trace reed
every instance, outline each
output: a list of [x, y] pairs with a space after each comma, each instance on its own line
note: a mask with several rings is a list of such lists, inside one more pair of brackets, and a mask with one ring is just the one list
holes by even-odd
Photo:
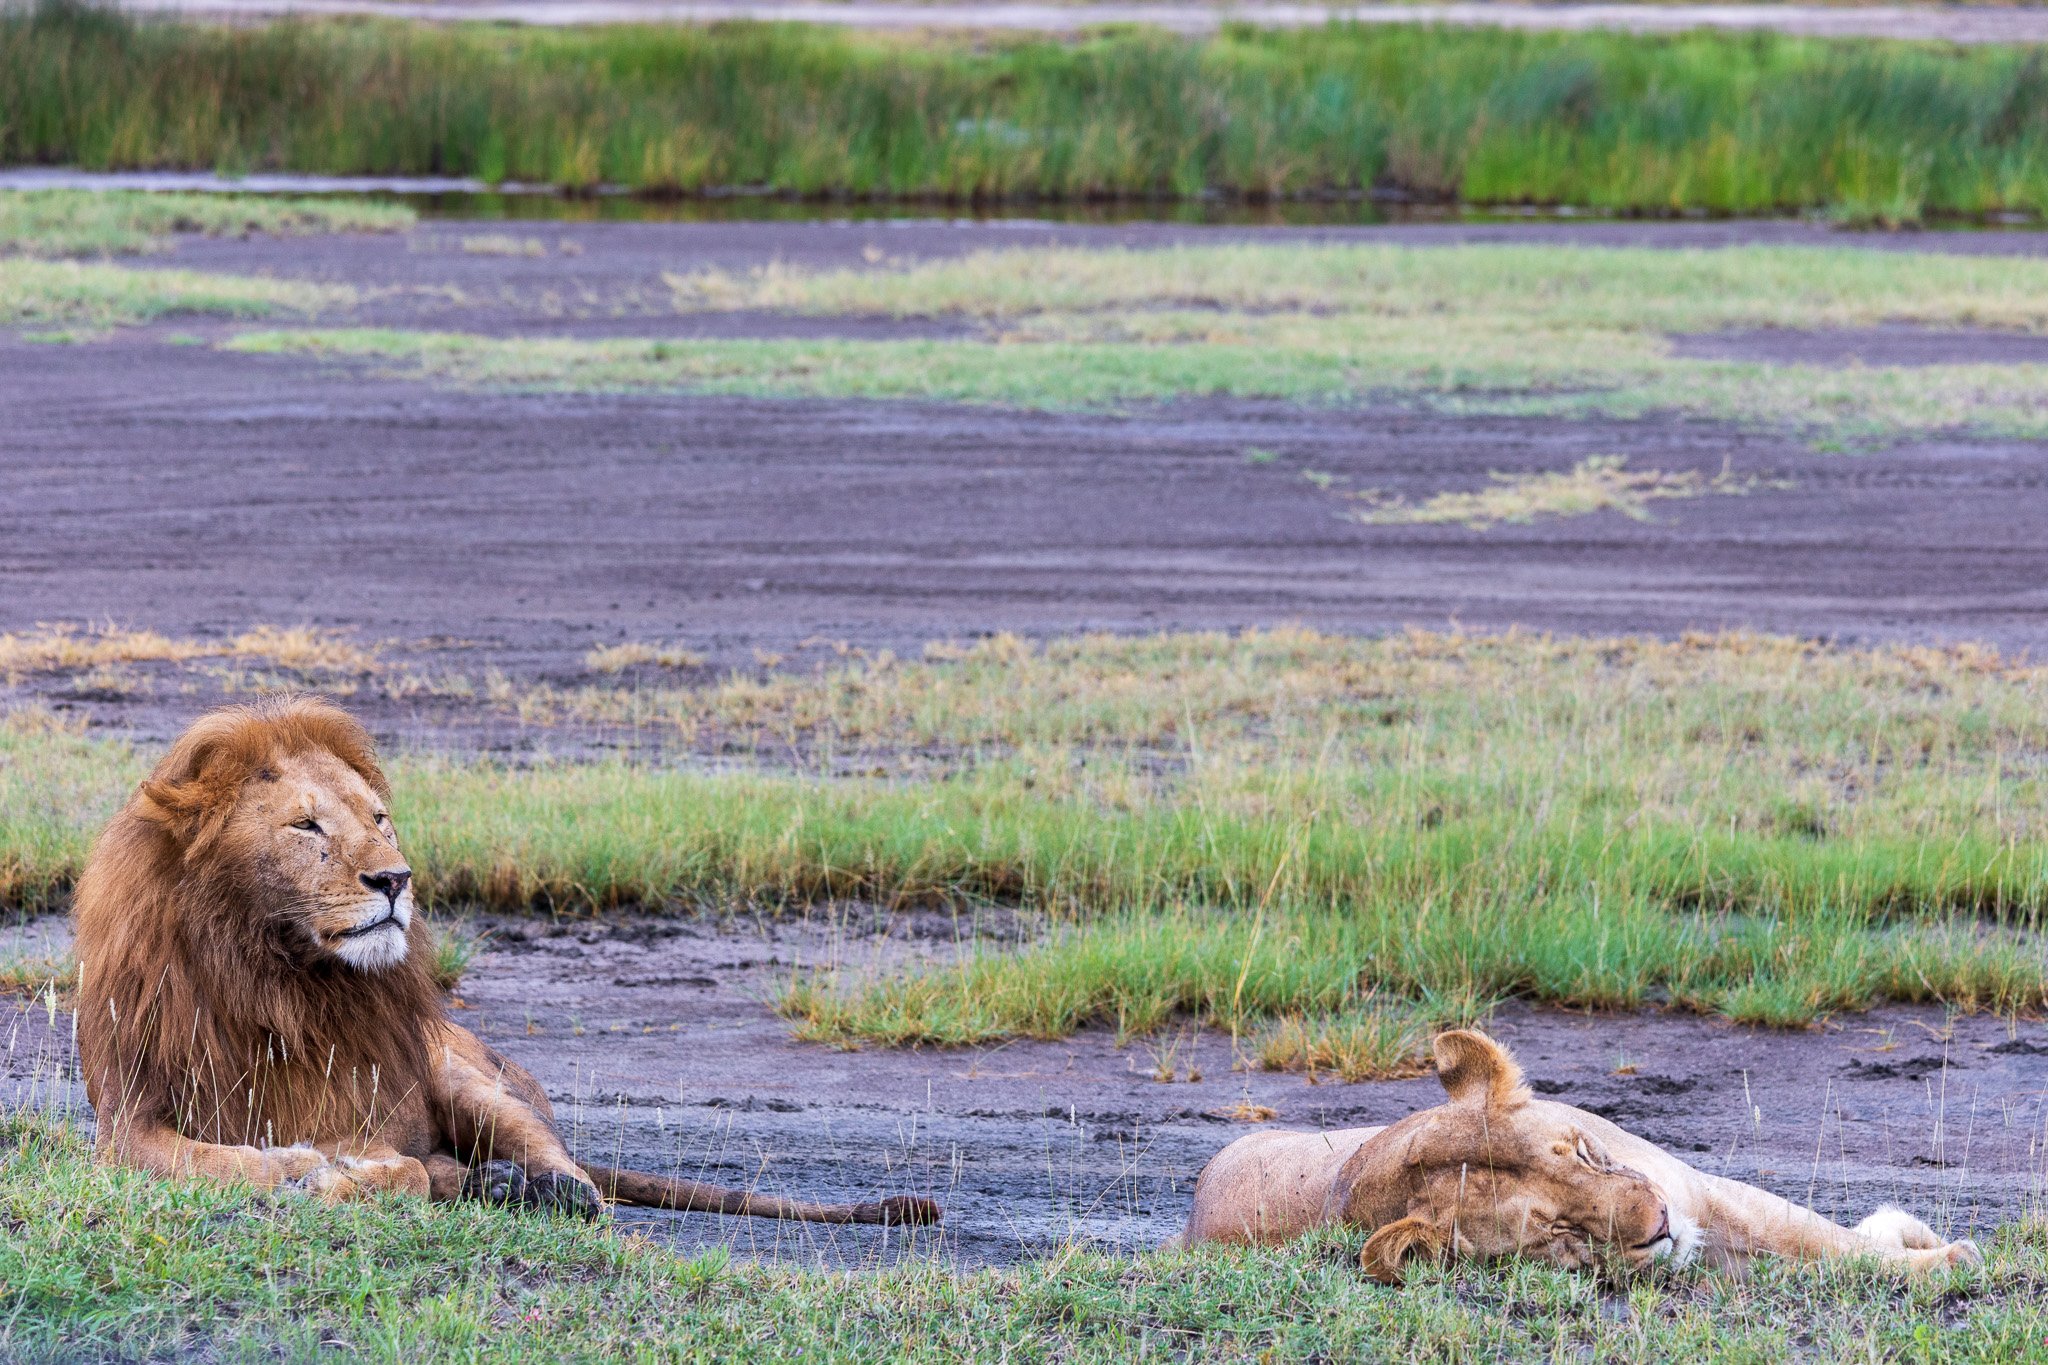
[[951, 199], [1343, 195], [1375, 190], [1479, 204], [1561, 203], [1626, 213], [1815, 211], [1896, 224], [1938, 214], [2039, 213], [2048, 203], [2048, 69], [2027, 49], [1694, 34], [1674, 38], [1350, 25], [1297, 33], [1234, 28], [1202, 41], [1122, 29], [1071, 39], [878, 35], [794, 26], [610, 27], [557, 31], [356, 21], [296, 21], [233, 27], [132, 19], [61, 0], [0, 17], [0, 158], [103, 168], [174, 166], [343, 173], [443, 174], [690, 195], [742, 187], [792, 195]]

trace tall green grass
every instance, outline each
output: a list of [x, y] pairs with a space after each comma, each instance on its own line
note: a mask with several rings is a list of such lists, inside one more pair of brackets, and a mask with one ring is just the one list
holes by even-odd
[[107, 167], [284, 168], [316, 172], [449, 173], [590, 187], [603, 181], [668, 193], [750, 186], [799, 195], [998, 197], [1293, 195], [1385, 189], [1474, 203], [1557, 202], [1625, 212], [1824, 210], [1887, 221], [2048, 207], [2048, 71], [2030, 50], [1699, 34], [1657, 38], [1385, 26], [1274, 33], [1236, 27], [1205, 41], [1123, 29], [1074, 39], [894, 36], [782, 26], [624, 27], [554, 31], [342, 21], [223, 27], [126, 19], [63, 2], [0, 19], [0, 159]]
[[[1043, 942], [885, 981], [803, 977], [783, 1003], [812, 1037], [948, 1042], [1063, 1034], [1097, 1021], [1142, 1033], [1185, 1011], [1240, 1029], [1263, 1017], [1356, 1010], [1377, 989], [1454, 1014], [1504, 994], [1605, 1008], [1664, 1002], [1780, 1025], [1890, 999], [2017, 1012], [2048, 1003], [2041, 934], [2048, 907], [2048, 673], [1973, 648], [1841, 650], [1739, 634], [1665, 641], [1406, 635], [1373, 642], [1287, 632], [1064, 641], [1040, 648], [1000, 638], [914, 664], [878, 658], [799, 677], [732, 680], [710, 688], [550, 692], [528, 715], [623, 722], [725, 755], [772, 754], [743, 771], [714, 774], [628, 763], [528, 767], [406, 755], [393, 762], [397, 812], [430, 899], [594, 911], [627, 902], [994, 901], [1033, 907], [1055, 929]], [[77, 874], [92, 833], [137, 781], [147, 756], [107, 743], [24, 725], [0, 729], [0, 898], [49, 904]], [[825, 777], [853, 757], [894, 777]]]

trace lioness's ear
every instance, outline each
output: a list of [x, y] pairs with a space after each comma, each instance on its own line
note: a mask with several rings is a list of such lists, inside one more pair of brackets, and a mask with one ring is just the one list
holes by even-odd
[[1505, 1049], [1484, 1034], [1471, 1030], [1453, 1030], [1438, 1034], [1434, 1041], [1434, 1056], [1440, 1080], [1453, 1103], [1481, 1104], [1491, 1108], [1512, 1108], [1529, 1100], [1520, 1069]]
[[1434, 1224], [1424, 1218], [1410, 1215], [1380, 1228], [1367, 1240], [1360, 1254], [1361, 1269], [1377, 1281], [1387, 1284], [1402, 1283], [1405, 1261], [1417, 1256], [1440, 1257], [1447, 1246], [1446, 1240]]

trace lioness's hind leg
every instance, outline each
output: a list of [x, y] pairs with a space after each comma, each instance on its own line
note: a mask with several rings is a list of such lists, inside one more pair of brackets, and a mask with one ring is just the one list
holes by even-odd
[[1882, 1243], [1912, 1250], [1933, 1250], [1947, 1245], [1928, 1225], [1896, 1206], [1884, 1204], [1854, 1228], [1856, 1233]]

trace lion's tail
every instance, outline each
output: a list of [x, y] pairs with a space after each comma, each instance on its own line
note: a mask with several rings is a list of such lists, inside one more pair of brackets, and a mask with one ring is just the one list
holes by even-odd
[[591, 1165], [584, 1168], [605, 1198], [628, 1205], [818, 1222], [905, 1225], [936, 1224], [944, 1212], [936, 1202], [918, 1197], [896, 1196], [876, 1201], [842, 1204], [823, 1204], [754, 1193], [630, 1170]]

